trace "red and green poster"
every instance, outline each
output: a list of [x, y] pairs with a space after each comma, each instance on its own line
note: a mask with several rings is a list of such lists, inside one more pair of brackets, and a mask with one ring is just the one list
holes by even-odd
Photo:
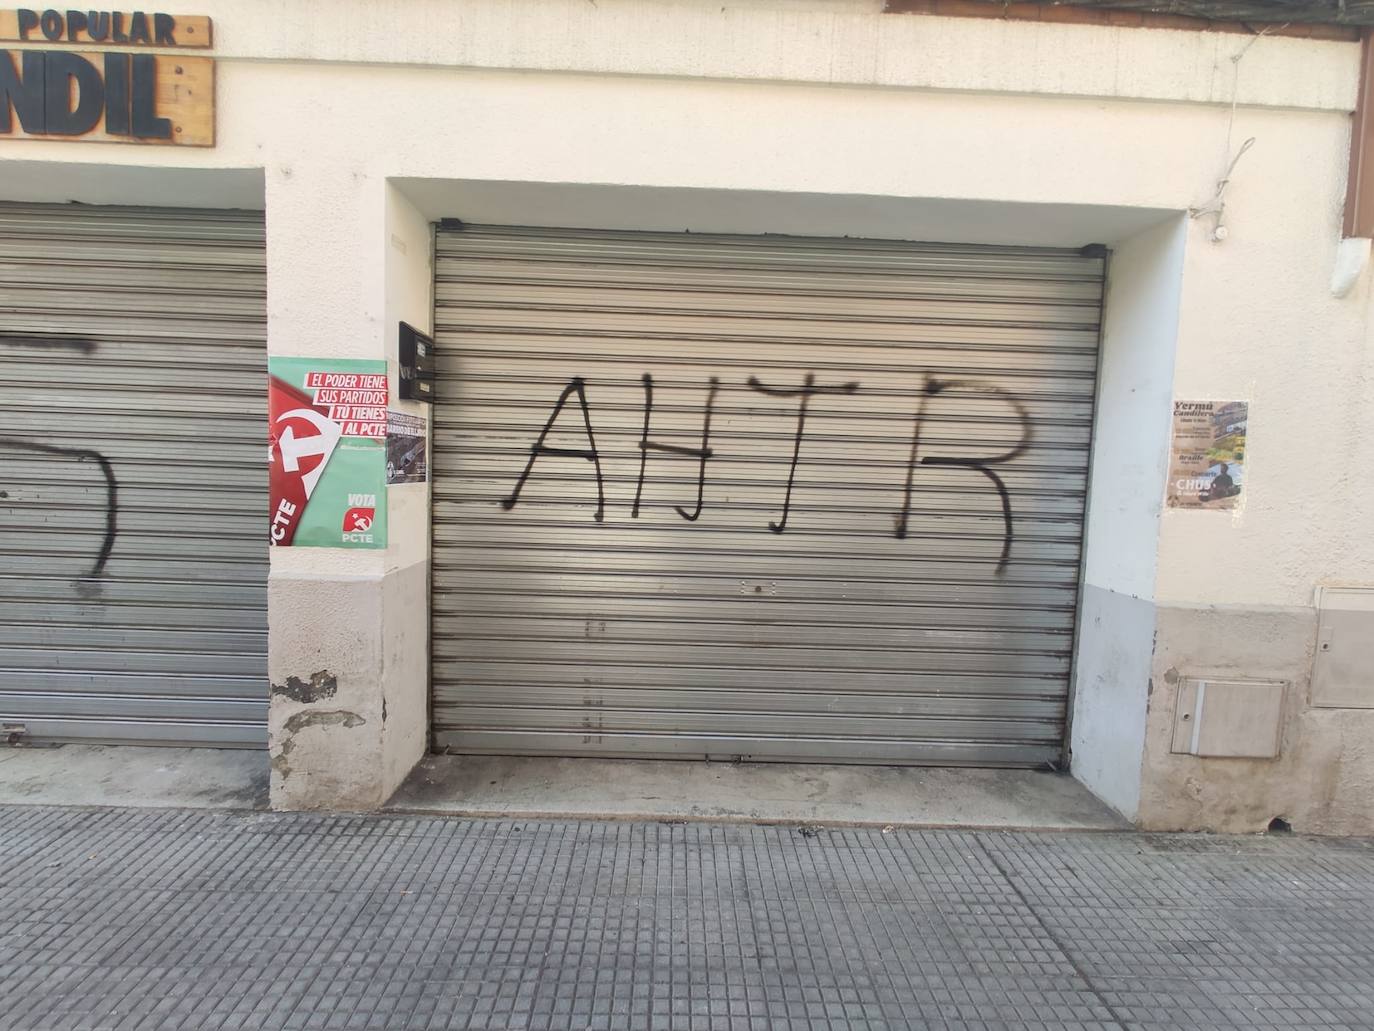
[[386, 487], [386, 450], [388, 385], [385, 360], [350, 359], [269, 358], [270, 544], [279, 546], [355, 548], [385, 548], [387, 538]]

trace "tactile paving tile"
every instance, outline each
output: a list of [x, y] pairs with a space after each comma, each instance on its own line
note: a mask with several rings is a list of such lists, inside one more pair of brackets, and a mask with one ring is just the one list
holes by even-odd
[[408, 1031], [412, 1029], [819, 1029], [1374, 1028], [1374, 843], [1279, 836], [1252, 838], [1115, 833], [1047, 834], [797, 828], [708, 824], [488, 821], [420, 817], [11, 807], [0, 809], [0, 1026], [17, 1031]]

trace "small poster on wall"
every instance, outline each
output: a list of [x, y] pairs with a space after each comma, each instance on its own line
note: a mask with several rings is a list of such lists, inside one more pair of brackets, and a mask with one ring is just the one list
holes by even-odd
[[426, 421], [424, 416], [416, 416], [393, 411], [388, 415], [387, 448], [387, 484], [422, 483], [428, 479]]
[[388, 384], [385, 360], [269, 358], [270, 544], [278, 546], [384, 549], [387, 540], [386, 463]]
[[1175, 401], [1166, 502], [1171, 509], [1237, 509], [1242, 499], [1248, 414], [1248, 401]]

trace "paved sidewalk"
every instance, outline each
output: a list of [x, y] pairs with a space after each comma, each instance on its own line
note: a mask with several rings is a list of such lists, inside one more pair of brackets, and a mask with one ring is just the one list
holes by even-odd
[[0, 807], [0, 1027], [18, 1029], [789, 1028], [1374, 1028], [1374, 843], [1294, 838], [808, 829], [710, 824], [482, 822], [436, 817]]

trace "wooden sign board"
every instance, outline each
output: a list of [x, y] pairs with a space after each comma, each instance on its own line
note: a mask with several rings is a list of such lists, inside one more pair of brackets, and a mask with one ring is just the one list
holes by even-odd
[[138, 143], [206, 147], [214, 145], [214, 60], [209, 57], [109, 51], [33, 50], [0, 51], [0, 138]]
[[35, 44], [88, 45], [119, 47], [154, 47], [188, 49], [204, 49], [212, 46], [212, 25], [210, 17], [173, 15], [162, 13], [18, 8], [0, 10], [0, 42], [19, 42]]

